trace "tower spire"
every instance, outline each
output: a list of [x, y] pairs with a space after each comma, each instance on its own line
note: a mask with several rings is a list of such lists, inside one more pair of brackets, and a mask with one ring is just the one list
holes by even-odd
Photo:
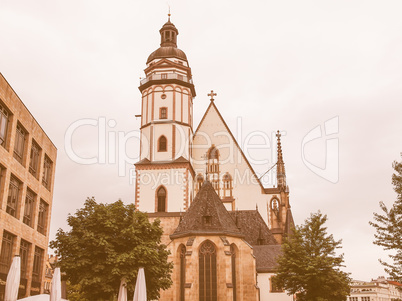
[[168, 16], [168, 22], [170, 22], [171, 13], [170, 9], [170, 5], [168, 5], [169, 9]]
[[281, 135], [279, 130], [278, 130], [276, 135], [277, 139], [277, 182], [278, 188], [282, 189], [286, 189], [286, 176], [284, 163], [283, 158], [281, 143]]

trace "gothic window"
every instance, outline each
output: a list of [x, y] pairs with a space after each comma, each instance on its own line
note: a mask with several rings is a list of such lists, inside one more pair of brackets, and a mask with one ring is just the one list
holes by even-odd
[[40, 148], [38, 144], [34, 141], [32, 140], [31, 152], [30, 157], [29, 172], [36, 178], [38, 178], [38, 174], [39, 170], [38, 171], [40, 156]]
[[220, 195], [219, 184], [219, 152], [217, 148], [213, 145], [212, 145], [207, 154], [207, 168], [209, 180], [219, 196]]
[[199, 301], [217, 301], [217, 270], [216, 249], [214, 245], [211, 241], [206, 241], [201, 245], [199, 253]]
[[28, 262], [29, 252], [31, 244], [26, 241], [21, 239], [20, 247], [20, 251], [21, 269], [21, 278], [25, 279], [28, 278], [27, 271]]
[[23, 159], [25, 143], [26, 136], [27, 134], [23, 127], [18, 123], [17, 125], [15, 141], [14, 148], [14, 158], [19, 162], [22, 164], [23, 164]]
[[227, 197], [228, 198], [232, 197], [232, 178], [229, 173], [226, 173], [223, 177], [223, 197]]
[[204, 181], [204, 178], [202, 174], [200, 173], [199, 173], [196, 178], [196, 188], [195, 186], [196, 193], [200, 190], [202, 185]]
[[162, 107], [161, 109], [160, 107], [160, 119], [167, 119], [167, 109], [166, 107]]
[[24, 213], [23, 222], [27, 225], [32, 227], [33, 216], [33, 212], [35, 204], [35, 194], [29, 189], [27, 189], [26, 197], [25, 202]]
[[19, 195], [21, 183], [15, 178], [13, 176], [10, 178], [9, 191], [7, 201], [7, 205], [6, 212], [11, 215], [15, 217], [17, 217], [17, 211], [19, 200]]
[[186, 247], [183, 245], [181, 245], [180, 248], [180, 301], [184, 301], [185, 299], [185, 282], [186, 264], [186, 257], [185, 259], [186, 253]]
[[237, 290], [236, 272], [237, 272], [236, 267], [236, 250], [234, 245], [232, 243], [230, 250], [231, 248], [231, 263], [232, 277], [233, 295], [233, 301], [236, 301], [237, 299], [237, 295], [236, 288]]
[[47, 155], [45, 155], [44, 163], [43, 167], [43, 171], [42, 184], [50, 191], [51, 178], [52, 174], [52, 167], [53, 163]]
[[167, 151], [167, 140], [165, 136], [161, 136], [158, 141], [158, 150], [159, 152], [163, 152]]
[[40, 282], [41, 280], [41, 271], [42, 267], [44, 250], [36, 246], [35, 248], [34, 257], [33, 268], [32, 277], [32, 281], [35, 282]]
[[157, 191], [157, 212], [166, 212], [166, 191], [164, 187], [160, 187]]
[[11, 264], [13, 247], [15, 239], [15, 236], [5, 231], [3, 233], [3, 237], [2, 241], [0, 259], [0, 273], [4, 274], [8, 274], [9, 268]]
[[1, 144], [4, 148], [5, 147], [6, 141], [7, 132], [7, 128], [9, 120], [9, 113], [7, 109], [0, 103], [0, 146]]

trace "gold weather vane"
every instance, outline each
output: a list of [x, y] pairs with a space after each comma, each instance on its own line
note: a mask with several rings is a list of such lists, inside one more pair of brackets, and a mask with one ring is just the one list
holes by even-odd
[[210, 96], [210, 98], [211, 96], [210, 101], [214, 101], [214, 98], [213, 97], [218, 95], [217, 94], [216, 92], [215, 94], [213, 90], [211, 90], [211, 94], [210, 92], [207, 96]]
[[168, 21], [170, 22], [171, 13], [170, 10], [170, 5], [167, 3], [169, 9], [168, 16]]

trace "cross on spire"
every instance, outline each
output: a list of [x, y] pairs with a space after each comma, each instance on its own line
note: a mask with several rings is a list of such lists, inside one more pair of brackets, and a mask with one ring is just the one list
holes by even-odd
[[216, 92], [215, 94], [213, 90], [210, 91], [212, 92], [207, 95], [211, 97], [210, 101], [214, 101], [214, 98], [212, 97], [217, 96], [217, 94]]

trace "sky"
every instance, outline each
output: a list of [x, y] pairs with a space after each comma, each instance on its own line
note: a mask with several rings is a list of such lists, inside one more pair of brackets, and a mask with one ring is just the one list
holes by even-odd
[[[246, 145], [255, 132], [265, 132], [270, 138], [277, 129], [282, 132], [282, 146], [293, 214], [296, 224], [301, 224], [313, 212], [320, 211], [328, 216], [327, 228], [336, 240], [342, 239], [346, 269], [354, 279], [367, 280], [386, 274], [377, 259], [388, 256], [381, 248], [373, 244], [374, 230], [369, 224], [382, 201], [390, 207], [396, 198], [391, 182], [393, 160], [401, 161], [402, 105], [402, 22], [400, 1], [341, 0], [335, 1], [184, 1], [179, 0], [161, 1], [88, 1], [0, 0], [0, 71], [35, 117], [58, 149], [50, 237], [54, 238], [58, 228], [69, 230], [65, 219], [83, 205], [86, 198], [94, 196], [97, 201], [110, 203], [120, 199], [127, 204], [134, 202], [133, 163], [138, 160], [139, 140], [140, 93], [138, 87], [149, 54], [158, 48], [160, 41], [159, 30], [166, 21], [169, 4], [172, 12], [171, 20], [179, 30], [178, 47], [186, 52], [191, 67], [197, 95], [194, 101], [195, 126], [199, 122], [209, 103], [207, 94], [212, 89], [216, 92], [215, 103], [241, 146]], [[260, 176], [276, 162], [271, 152], [275, 146], [271, 139], [271, 148], [251, 149], [246, 155], [254, 161], [268, 159], [268, 163], [252, 165]], [[100, 155], [101, 144], [97, 138], [107, 135], [106, 158]], [[80, 127], [73, 132], [74, 125], [96, 123]], [[90, 162], [76, 158], [94, 158]], [[260, 144], [257, 136], [254, 143]]]

